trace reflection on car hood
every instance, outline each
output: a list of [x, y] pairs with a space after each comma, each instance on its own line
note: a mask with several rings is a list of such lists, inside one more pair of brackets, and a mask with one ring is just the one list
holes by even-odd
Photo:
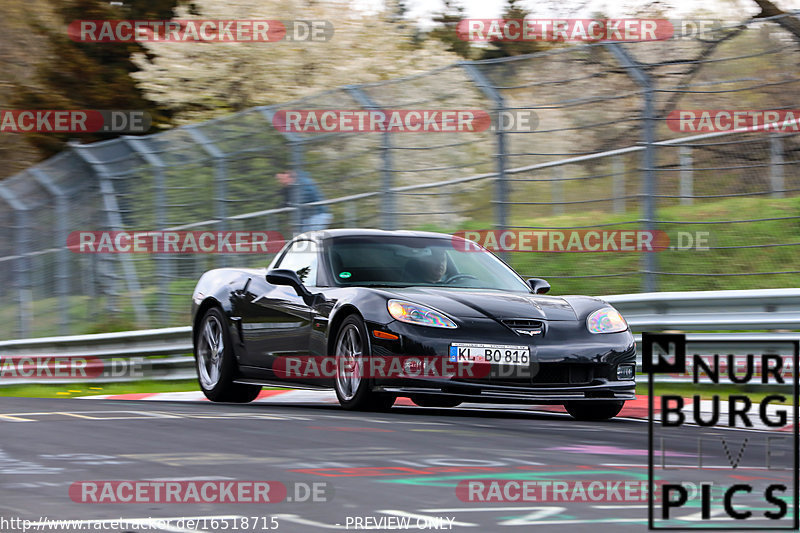
[[473, 318], [485, 317], [504, 318], [525, 318], [549, 320], [578, 320], [574, 310], [566, 300], [558, 297], [487, 290], [444, 289], [423, 287], [412, 288], [394, 289], [386, 291], [399, 298], [431, 306], [456, 317]]

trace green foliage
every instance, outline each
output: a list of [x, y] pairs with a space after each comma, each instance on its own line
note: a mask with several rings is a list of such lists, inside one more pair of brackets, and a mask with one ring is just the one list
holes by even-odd
[[447, 51], [453, 52], [466, 59], [471, 59], [472, 49], [470, 42], [459, 38], [457, 31], [458, 23], [465, 18], [463, 6], [456, 4], [451, 0], [444, 0], [444, 9], [432, 18], [437, 25], [434, 29], [430, 31], [429, 36], [442, 42], [448, 45]]
[[0, 396], [9, 397], [25, 397], [58, 398], [97, 395], [111, 395], [141, 393], [179, 392], [199, 391], [197, 380], [184, 380], [123, 382], [119, 383], [84, 383], [62, 384], [37, 384], [0, 386]]

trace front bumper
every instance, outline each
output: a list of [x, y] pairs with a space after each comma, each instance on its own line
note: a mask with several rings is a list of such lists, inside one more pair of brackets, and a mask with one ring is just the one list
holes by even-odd
[[449, 378], [442, 376], [435, 378], [378, 379], [373, 381], [373, 391], [405, 396], [420, 396], [425, 395], [454, 397], [468, 402], [554, 404], [576, 401], [623, 401], [635, 399], [635, 380], [621, 380], [616, 378], [616, 367], [625, 364], [635, 364], [636, 360], [634, 339], [630, 332], [599, 336], [588, 333], [582, 323], [550, 322], [544, 335], [533, 338], [520, 337], [493, 320], [473, 320], [469, 327], [452, 330], [440, 330], [395, 322], [388, 325], [370, 324], [367, 328], [393, 332], [400, 337], [397, 341], [383, 341], [371, 338], [373, 352], [382, 356], [409, 356], [446, 357], [451, 342], [481, 342], [503, 344], [528, 344], [531, 349], [532, 362], [528, 377]]
[[456, 397], [464, 401], [480, 403], [519, 403], [542, 404], [562, 404], [568, 401], [602, 401], [614, 400], [623, 401], [635, 399], [635, 381], [602, 381], [584, 386], [548, 387], [502, 386], [485, 383], [480, 384], [474, 383], [453, 382], [449, 383], [435, 382], [426, 383], [422, 386], [406, 385], [399, 386], [387, 385], [376, 385], [372, 390], [403, 396], [415, 396], [422, 395]]

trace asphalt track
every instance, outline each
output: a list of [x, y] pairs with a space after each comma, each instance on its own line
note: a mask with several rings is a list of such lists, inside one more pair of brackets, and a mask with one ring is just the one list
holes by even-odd
[[[0, 402], [0, 519], [2, 533], [22, 531], [20, 523], [7, 522], [11, 518], [31, 520], [29, 531], [123, 531], [280, 531], [299, 532], [349, 530], [396, 531], [401, 523], [412, 529], [486, 532], [547, 531], [646, 531], [647, 501], [464, 501], [455, 490], [462, 480], [647, 480], [648, 425], [640, 420], [620, 419], [599, 423], [576, 422], [565, 414], [489, 408], [427, 409], [400, 405], [387, 413], [351, 413], [331, 405], [254, 404], [240, 405], [188, 402], [4, 398]], [[306, 484], [325, 483], [320, 501], [289, 501], [302, 493], [274, 503], [82, 503], [71, 500], [69, 489], [74, 483], [89, 480], [256, 480]], [[702, 452], [709, 470], [684, 471], [682, 480], [708, 481], [709, 471], [717, 482], [773, 479], [791, 483], [791, 472], [763, 469], [768, 433], [748, 430], [726, 430], [727, 448], [711, 444]], [[708, 428], [686, 426], [674, 429], [665, 455], [690, 463], [696, 459], [698, 437], [713, 436]], [[673, 525], [698, 526], [700, 508], [696, 503], [674, 513]], [[32, 525], [49, 519], [87, 521], [58, 529]], [[738, 526], [715, 509], [709, 526]], [[207, 523], [159, 522], [155, 518], [205, 517]], [[732, 475], [712, 468], [726, 466], [736, 453], [742, 461]], [[121, 519], [134, 521], [112, 530], [110, 521]], [[751, 502], [754, 509], [771, 508], [764, 505], [760, 495]], [[750, 442], [744, 452], [740, 447], [745, 437]], [[246, 526], [241, 517], [255, 517]]]

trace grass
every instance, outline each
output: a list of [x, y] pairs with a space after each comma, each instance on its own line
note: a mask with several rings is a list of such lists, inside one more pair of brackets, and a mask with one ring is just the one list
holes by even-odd
[[[780, 219], [780, 217], [800, 217], [800, 197], [788, 198], [735, 198], [684, 206], [678, 205], [658, 208], [658, 220], [674, 222], [657, 224], [657, 229], [666, 232], [672, 246], [678, 243], [679, 233], [708, 232], [708, 249], [670, 249], [655, 253], [659, 271], [672, 274], [659, 276], [659, 291], [712, 290], [791, 287], [800, 285], [800, 274], [764, 274], [749, 276], [729, 276], [735, 273], [797, 271], [797, 246], [771, 246], [798, 242], [797, 236], [800, 232], [800, 219]], [[524, 275], [550, 279], [554, 294], [581, 294], [596, 295], [638, 292], [643, 284], [639, 271], [643, 254], [631, 252], [560, 253], [526, 252], [511, 252], [508, 258], [513, 267]], [[514, 216], [511, 223], [514, 228], [550, 228], [611, 226], [600, 228], [610, 231], [643, 229], [638, 211], [616, 214], [605, 211], [585, 211], [587, 212], [535, 217]], [[459, 230], [492, 229], [492, 220], [470, 220], [450, 229], [429, 224], [422, 229], [450, 233]], [[706, 224], [713, 222], [756, 219], [778, 219], [744, 223]], [[569, 276], [604, 276], [592, 278], [573, 278]], [[754, 248], [733, 248], [747, 245]]]
[[110, 383], [50, 384], [13, 385], [0, 387], [0, 396], [9, 397], [67, 398], [79, 396], [102, 395], [110, 395], [142, 393], [176, 392], [199, 391], [199, 385], [195, 379], [189, 380], [163, 381], [145, 381]]
[[[70, 398], [84, 396], [179, 392], [200, 392], [199, 383], [194, 379], [186, 380], [162, 380], [158, 381], [146, 380], [130, 382], [106, 383], [42, 384], [0, 386], [0, 397], [60, 398]], [[277, 389], [281, 387], [264, 387], [264, 389]]]

